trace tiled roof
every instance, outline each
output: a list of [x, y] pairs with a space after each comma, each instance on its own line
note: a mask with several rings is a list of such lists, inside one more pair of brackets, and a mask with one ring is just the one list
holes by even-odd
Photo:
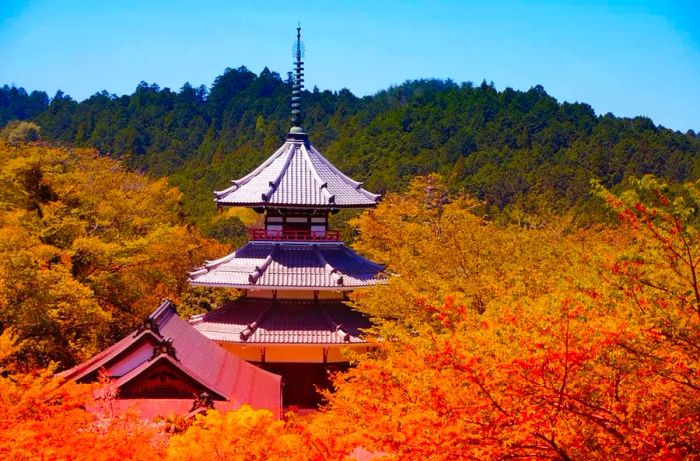
[[281, 300], [243, 297], [207, 314], [193, 317], [190, 321], [202, 334], [212, 340], [220, 342], [267, 344], [335, 344], [364, 343], [360, 336], [362, 328], [367, 328], [371, 325], [367, 317], [340, 302]]
[[294, 243], [250, 242], [235, 252], [220, 259], [206, 263], [202, 268], [190, 273], [190, 283], [197, 286], [213, 286], [247, 288], [262, 287], [278, 287], [320, 289], [350, 289], [374, 285], [384, 280], [381, 274], [384, 267], [361, 257], [341, 243], [298, 244]]
[[[149, 328], [138, 330], [88, 361], [62, 373], [63, 377], [77, 381], [91, 378], [99, 369], [104, 369], [115, 379], [117, 387], [126, 384], [137, 377], [159, 361], [165, 360], [217, 395], [229, 401], [240, 404], [247, 403], [254, 407], [269, 409], [279, 416], [281, 409], [281, 377], [254, 366], [237, 357], [206, 337], [177, 315], [170, 301], [165, 301], [148, 319]], [[172, 346], [175, 351], [175, 357], [165, 354], [154, 356], [153, 346], [163, 343], [166, 338], [172, 340]]]
[[374, 206], [381, 197], [362, 189], [362, 184], [351, 179], [338, 170], [326, 159], [306, 140], [288, 139], [277, 151], [253, 171], [241, 179], [232, 181], [232, 186], [224, 190], [215, 192], [216, 201], [218, 206], [290, 206], [340, 208], [347, 207], [363, 207]]

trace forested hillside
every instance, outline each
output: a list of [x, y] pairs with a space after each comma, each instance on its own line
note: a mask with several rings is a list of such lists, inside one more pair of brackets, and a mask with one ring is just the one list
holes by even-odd
[[[379, 192], [402, 190], [413, 176], [433, 172], [443, 173], [453, 190], [462, 190], [499, 208], [515, 204], [561, 211], [590, 200], [590, 178], [597, 178], [610, 187], [630, 176], [651, 173], [675, 182], [699, 177], [700, 137], [692, 131], [684, 134], [657, 126], [645, 116], [629, 119], [597, 114], [585, 103], [560, 103], [538, 85], [527, 91], [496, 91], [492, 85], [435, 80], [410, 81], [370, 97], [358, 98], [346, 90], [335, 92], [314, 90], [303, 93], [303, 123], [315, 145], [342, 170], [366, 184], [367, 189]], [[3, 117], [29, 118], [41, 126], [43, 139], [77, 146], [94, 147], [107, 156], [125, 159], [131, 167], [157, 176], [166, 174], [183, 191], [186, 214], [209, 232], [211, 228], [211, 190], [225, 187], [229, 180], [241, 176], [275, 150], [288, 130], [290, 86], [277, 74], [266, 69], [258, 76], [243, 67], [226, 70], [210, 87], [185, 85], [178, 92], [142, 82], [131, 95], [117, 96], [103, 91], [80, 103], [59, 92], [49, 103], [44, 94], [5, 87], [0, 91]]]

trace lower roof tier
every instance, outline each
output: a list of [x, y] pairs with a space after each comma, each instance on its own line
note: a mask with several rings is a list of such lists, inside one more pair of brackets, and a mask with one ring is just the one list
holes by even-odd
[[383, 266], [374, 263], [360, 256], [340, 242], [326, 243], [300, 243], [253, 241], [229, 255], [217, 260], [208, 262], [196, 271], [190, 273], [189, 281], [194, 286], [227, 287], [246, 289], [264, 288], [269, 289], [348, 290], [375, 285], [385, 280], [382, 274]]
[[247, 344], [332, 344], [365, 343], [361, 336], [361, 329], [367, 328], [371, 325], [368, 318], [341, 302], [282, 300], [242, 297], [211, 312], [190, 318], [190, 323], [201, 333], [209, 339], [220, 342]]

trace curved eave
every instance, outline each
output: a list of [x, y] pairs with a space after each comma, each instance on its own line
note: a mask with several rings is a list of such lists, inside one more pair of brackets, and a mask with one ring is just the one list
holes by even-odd
[[252, 291], [269, 290], [302, 291], [321, 291], [338, 292], [353, 291], [373, 287], [381, 284], [385, 284], [386, 280], [382, 279], [378, 280], [375, 283], [360, 285], [319, 286], [302, 286], [280, 285], [237, 284], [214, 283], [198, 282], [194, 279], [189, 279], [189, 283], [193, 286], [216, 288], [233, 288]]
[[189, 281], [193, 286], [238, 288], [247, 290], [266, 289], [301, 290], [315, 290], [340, 292], [374, 286], [386, 279], [381, 274], [384, 267], [359, 256], [340, 242], [327, 242], [316, 244], [312, 242], [298, 243], [263, 242], [257, 243], [250, 242], [234, 253], [214, 261], [207, 262], [201, 267], [189, 274]]
[[[341, 348], [353, 346], [362, 346], [368, 344], [369, 341], [353, 336], [353, 340], [346, 342], [285, 342], [281, 341], [277, 342], [259, 342], [237, 341], [228, 341], [224, 339], [213, 339], [211, 340], [220, 343], [241, 345], [259, 347], [269, 347], [278, 345], [288, 347], [328, 347]], [[204, 332], [201, 334], [207, 335]]]
[[270, 202], [223, 202], [217, 199], [215, 201], [217, 207], [239, 207], [262, 208], [277, 208], [300, 209], [327, 209], [329, 210], [345, 208], [372, 208], [378, 205], [381, 198], [381, 194], [376, 202], [371, 202], [359, 204], [300, 204], [296, 203]]

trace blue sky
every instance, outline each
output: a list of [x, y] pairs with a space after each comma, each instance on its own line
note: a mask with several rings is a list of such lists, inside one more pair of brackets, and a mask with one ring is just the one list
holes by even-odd
[[131, 93], [141, 80], [178, 90], [185, 82], [208, 85], [227, 67], [245, 66], [258, 73], [265, 66], [284, 74], [291, 69], [292, 48], [297, 20], [302, 23], [306, 54], [307, 87], [336, 90], [345, 88], [364, 96], [409, 79], [432, 77], [474, 82], [493, 81], [499, 90], [509, 86], [523, 91], [539, 83], [558, 100], [589, 102], [599, 114], [610, 112], [620, 116], [647, 115], [659, 124], [675, 129], [700, 131], [700, 1], [427, 1], [390, 2], [357, 0], [350, 2], [294, 1], [146, 1], [0, 0], [0, 84], [13, 84], [54, 94], [59, 88], [79, 101], [103, 89], [116, 94]]

